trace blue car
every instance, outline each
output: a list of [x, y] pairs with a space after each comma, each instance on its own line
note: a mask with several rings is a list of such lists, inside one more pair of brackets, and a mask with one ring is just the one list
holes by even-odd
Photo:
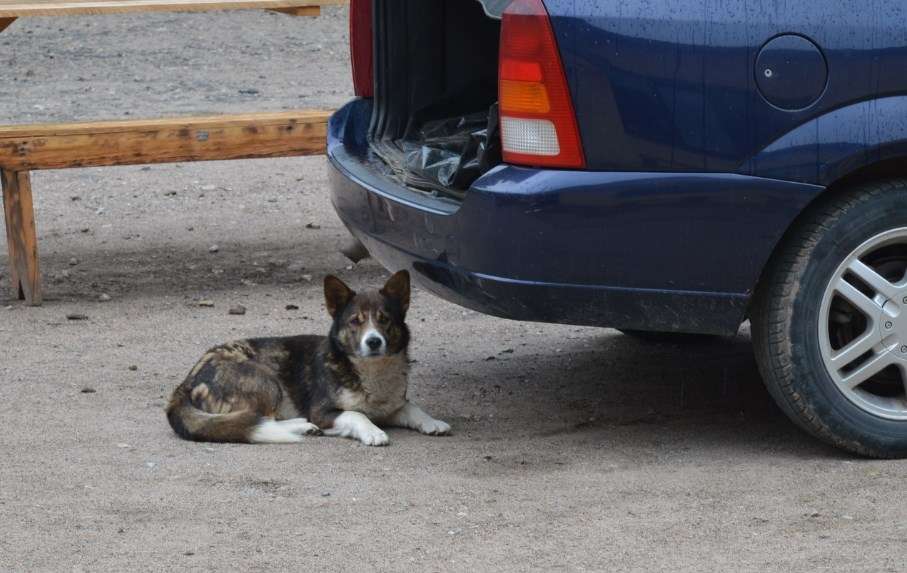
[[329, 124], [328, 154], [333, 205], [348, 229], [385, 268], [410, 270], [419, 285], [444, 298], [484, 313], [519, 320], [614, 327], [629, 332], [732, 335], [747, 319], [764, 382], [783, 410], [800, 426], [820, 439], [858, 454], [877, 457], [907, 457], [907, 62], [906, 7], [901, 0], [839, 0], [824, 2], [755, 2], [751, 0], [352, 0], [351, 47], [356, 98], [335, 113]]

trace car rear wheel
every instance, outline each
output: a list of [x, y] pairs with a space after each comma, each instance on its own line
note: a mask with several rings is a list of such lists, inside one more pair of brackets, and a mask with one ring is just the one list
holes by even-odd
[[818, 201], [794, 228], [771, 263], [760, 286], [752, 316], [754, 350], [766, 385], [783, 410], [799, 425], [817, 437], [852, 452], [875, 457], [907, 457], [907, 181], [899, 180], [863, 185]]

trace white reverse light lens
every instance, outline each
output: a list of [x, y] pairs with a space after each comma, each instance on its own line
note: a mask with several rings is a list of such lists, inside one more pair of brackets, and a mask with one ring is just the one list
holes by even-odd
[[502, 145], [504, 151], [512, 153], [527, 154], [543, 156], [556, 156], [560, 154], [560, 149], [555, 125], [550, 120], [507, 117], [501, 117]]

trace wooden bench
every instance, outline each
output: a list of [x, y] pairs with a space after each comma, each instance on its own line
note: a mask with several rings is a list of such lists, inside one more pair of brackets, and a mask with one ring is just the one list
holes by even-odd
[[[299, 111], [166, 119], [0, 126], [0, 174], [10, 266], [11, 283], [20, 298], [30, 305], [41, 305], [42, 297], [30, 172], [35, 170], [177, 162], [299, 156], [324, 153], [329, 111]], [[317, 16], [322, 6], [347, 4], [348, 0], [36, 0], [27, 1], [0, 0], [0, 33], [18, 18], [36, 16], [92, 15], [166, 11], [183, 12], [219, 10], [264, 9], [300, 16]]]

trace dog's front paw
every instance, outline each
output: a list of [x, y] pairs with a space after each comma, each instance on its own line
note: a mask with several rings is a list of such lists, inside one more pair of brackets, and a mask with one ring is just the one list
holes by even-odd
[[430, 419], [420, 423], [418, 429], [421, 433], [429, 435], [447, 435], [451, 430], [451, 426], [443, 421], [434, 419]]
[[322, 433], [319, 427], [303, 418], [297, 418], [278, 422], [289, 431], [299, 435], [319, 435]]
[[375, 427], [363, 430], [358, 437], [363, 444], [369, 446], [386, 446], [389, 442], [389, 436], [379, 428]]

